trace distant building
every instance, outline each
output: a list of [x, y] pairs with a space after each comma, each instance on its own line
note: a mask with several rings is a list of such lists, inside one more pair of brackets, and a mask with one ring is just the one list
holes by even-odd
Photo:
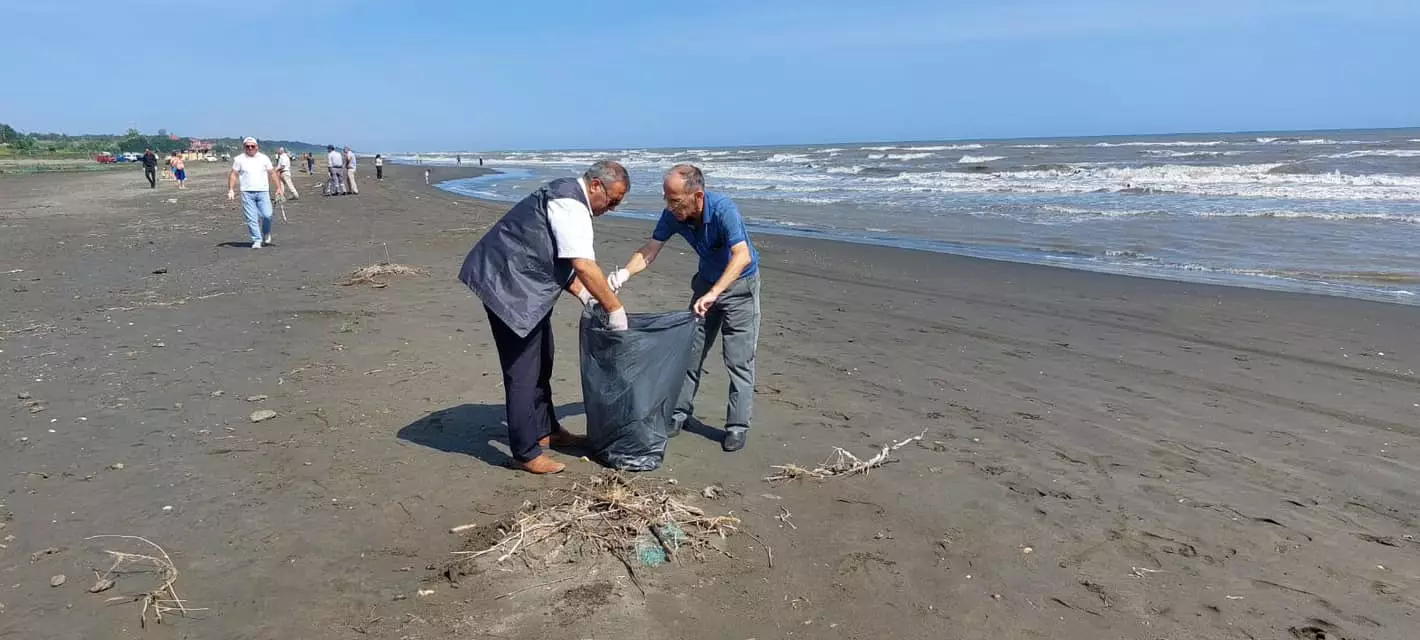
[[214, 146], [212, 142], [191, 138], [188, 149], [183, 152], [184, 159], [189, 160], [205, 159], [213, 156], [213, 150]]

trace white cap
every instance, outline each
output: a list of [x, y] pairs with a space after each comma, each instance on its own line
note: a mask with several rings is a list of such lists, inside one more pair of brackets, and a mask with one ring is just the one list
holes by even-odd
[[252, 145], [258, 144], [257, 140], [253, 137], [247, 137], [243, 140], [243, 144], [254, 144]]

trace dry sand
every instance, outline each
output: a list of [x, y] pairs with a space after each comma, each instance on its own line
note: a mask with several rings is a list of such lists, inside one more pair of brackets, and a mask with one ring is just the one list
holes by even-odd
[[[362, 175], [362, 196], [321, 200], [316, 177], [297, 178], [306, 199], [288, 205], [273, 248], [249, 250], [238, 206], [225, 202], [222, 169], [197, 165], [188, 190], [149, 190], [138, 171], [0, 177], [0, 410], [6, 418], [0, 462], [0, 638], [727, 638], [1414, 639], [1420, 576], [1417, 422], [1420, 309], [1358, 301], [1143, 280], [886, 249], [761, 236], [764, 294], [757, 423], [747, 450], [731, 455], [697, 432], [676, 438], [662, 475], [692, 490], [718, 483], [726, 495], [703, 506], [744, 518], [744, 528], [774, 548], [773, 569], [755, 538], [730, 538], [733, 556], [637, 570], [644, 596], [616, 561], [584, 563], [535, 572], [515, 566], [448, 581], [437, 571], [465, 542], [450, 526], [493, 522], [529, 499], [598, 471], [571, 455], [565, 477], [539, 478], [506, 470], [498, 366], [480, 305], [453, 277], [464, 253], [502, 209], [426, 188], [419, 169], [390, 166], [384, 183]], [[177, 591], [202, 612], [139, 629], [139, 604], [104, 602], [143, 589], [145, 576], [121, 576], [110, 592], [87, 593], [111, 540], [85, 541], [95, 534], [141, 535], [165, 547], [181, 573]], [[777, 463], [817, 464], [837, 445], [859, 451], [927, 429], [926, 439], [867, 477], [771, 485], [761, 480]], [[683, 307], [695, 260], [680, 243], [625, 291], [632, 312]], [[557, 401], [571, 428], [581, 430], [574, 299], [558, 306]], [[650, 224], [599, 220], [597, 248], [605, 266], [623, 262]], [[393, 277], [384, 288], [338, 285], [354, 270], [386, 258], [433, 274]], [[713, 355], [699, 417], [713, 426], [721, 419], [726, 382]], [[255, 424], [248, 417], [263, 408], [278, 416]]]

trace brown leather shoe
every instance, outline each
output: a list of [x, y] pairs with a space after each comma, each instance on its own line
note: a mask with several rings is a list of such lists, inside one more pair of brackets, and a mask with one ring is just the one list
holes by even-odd
[[566, 468], [565, 464], [555, 461], [547, 454], [543, 454], [533, 459], [525, 462], [518, 462], [517, 467], [534, 474], [554, 474], [562, 472]]
[[585, 437], [576, 435], [564, 429], [555, 431], [548, 436], [546, 436], [539, 441], [540, 447], [547, 448], [552, 446], [565, 447], [580, 447], [585, 445]]

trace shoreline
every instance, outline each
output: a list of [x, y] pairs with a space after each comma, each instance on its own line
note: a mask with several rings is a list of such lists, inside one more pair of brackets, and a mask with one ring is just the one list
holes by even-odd
[[[1205, 276], [1203, 271], [1194, 271], [1192, 278], [1169, 277], [1165, 274], [1141, 273], [1106, 264], [1065, 263], [1047, 256], [1031, 259], [1027, 252], [1011, 249], [890, 236], [858, 235], [816, 230], [798, 230], [792, 227], [756, 222], [746, 219], [749, 230], [755, 237], [762, 235], [800, 239], [812, 242], [827, 242], [948, 256], [965, 259], [1014, 264], [1168, 283], [1176, 283], [1297, 295], [1347, 299], [1409, 307], [1420, 306], [1420, 296], [1408, 290], [1385, 291], [1366, 286], [1352, 287], [1343, 282], [1302, 280], [1282, 275], [1219, 272]], [[506, 173], [495, 167], [483, 167], [484, 173], [440, 178], [433, 186], [456, 196], [495, 207], [511, 205], [513, 201], [497, 200], [461, 192], [442, 185], [472, 178], [493, 177]], [[602, 224], [614, 221], [632, 224], [639, 220], [654, 225], [655, 214], [614, 212], [603, 219]], [[439, 169], [458, 169], [439, 165]]]

